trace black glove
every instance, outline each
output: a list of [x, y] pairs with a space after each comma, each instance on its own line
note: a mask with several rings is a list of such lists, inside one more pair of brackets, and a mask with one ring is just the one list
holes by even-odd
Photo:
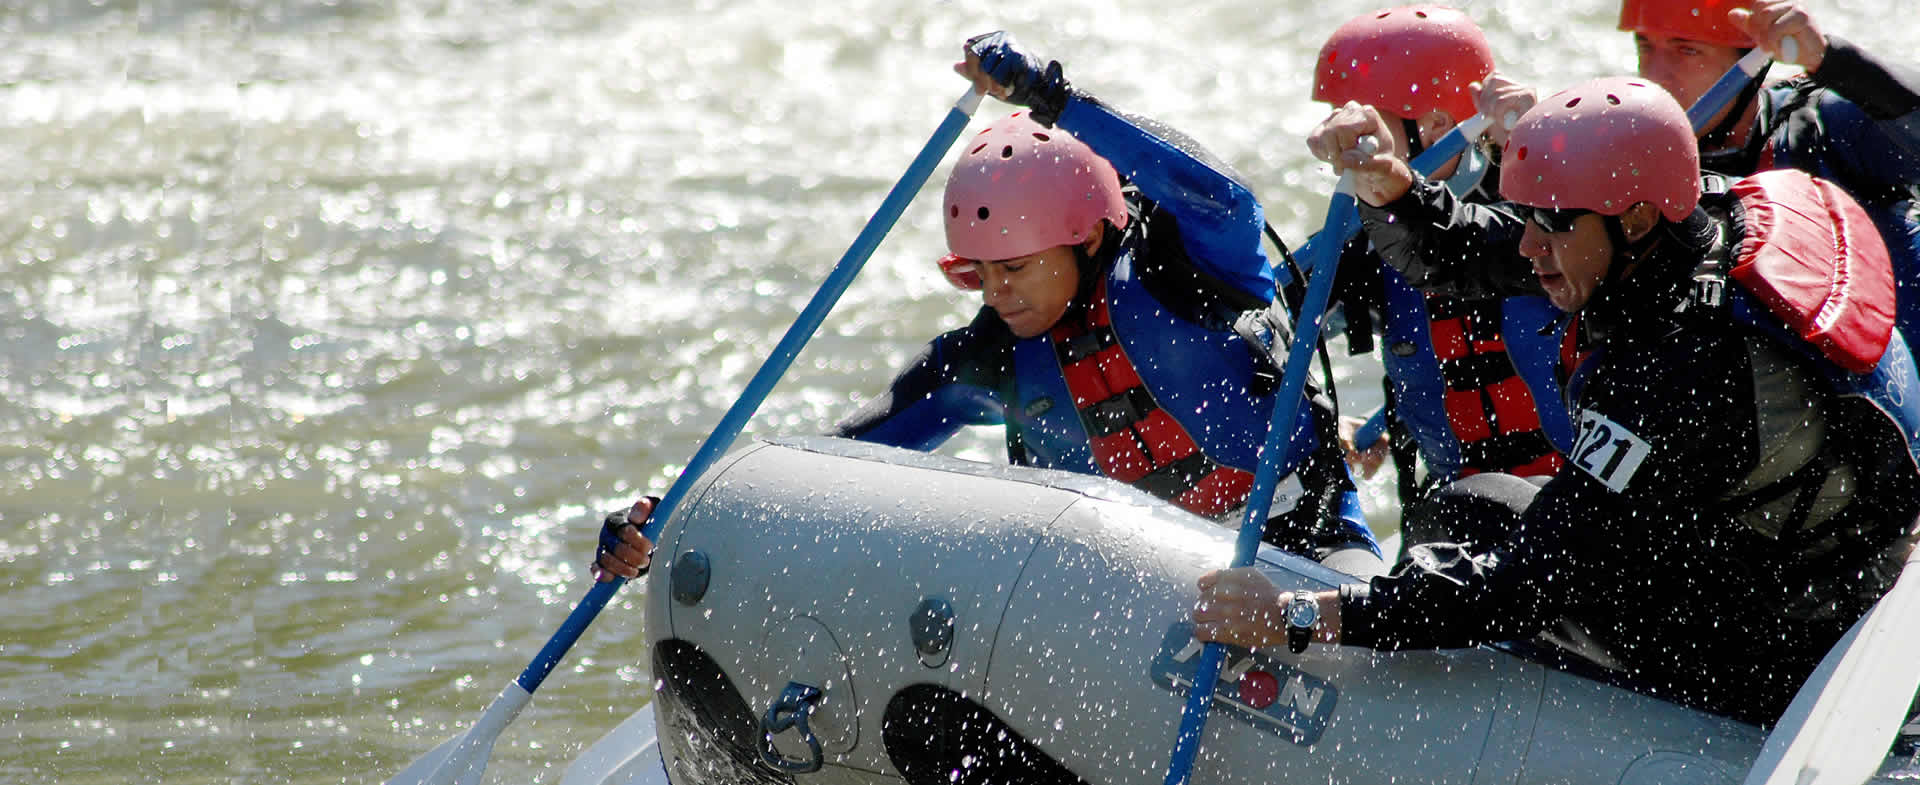
[[[624, 544], [617, 531], [624, 526], [638, 526], [628, 520], [630, 507], [608, 513], [603, 521], [603, 526], [599, 539], [599, 545], [595, 555], [596, 565], [600, 555]], [[650, 566], [639, 569], [639, 576], [644, 577], [650, 570]], [[649, 497], [657, 508], [659, 501], [658, 497]]]
[[1043, 64], [1040, 59], [1021, 50], [1012, 36], [1002, 30], [969, 38], [966, 44], [969, 51], [979, 57], [982, 69], [998, 84], [1009, 89], [1008, 102], [1029, 107], [1031, 117], [1043, 126], [1053, 127], [1071, 94], [1070, 85], [1064, 77], [1062, 67], [1057, 60]]

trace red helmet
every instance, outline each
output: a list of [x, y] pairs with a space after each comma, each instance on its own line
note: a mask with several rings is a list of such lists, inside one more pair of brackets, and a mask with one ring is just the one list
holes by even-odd
[[1021, 111], [988, 127], [971, 139], [947, 181], [944, 202], [946, 236], [951, 254], [970, 260], [1002, 260], [1029, 255], [1055, 246], [1082, 244], [1096, 231], [1102, 218], [1119, 228], [1127, 226], [1128, 214], [1117, 173], [1110, 163], [1062, 129], [1042, 127]]
[[1758, 46], [1752, 38], [1732, 25], [1727, 18], [1727, 11], [1737, 8], [1750, 8], [1753, 0], [1624, 0], [1618, 26], [1619, 30], [1683, 38], [1711, 44], [1749, 49]]
[[1503, 160], [1500, 191], [1508, 199], [1529, 206], [1588, 209], [1605, 215], [1619, 215], [1638, 202], [1652, 202], [1669, 221], [1685, 219], [1698, 204], [1701, 193], [1698, 144], [1683, 108], [1660, 86], [1639, 77], [1611, 77], [1590, 81], [1547, 97], [1524, 114], [1511, 133]]
[[1484, 79], [1494, 68], [1492, 49], [1480, 28], [1463, 12], [1451, 8], [1423, 5], [1375, 11], [1355, 18], [1340, 26], [1320, 49], [1311, 98], [1338, 106], [1352, 100], [1413, 120], [1435, 108], [1449, 112], [1456, 123], [1476, 114], [1468, 84]]

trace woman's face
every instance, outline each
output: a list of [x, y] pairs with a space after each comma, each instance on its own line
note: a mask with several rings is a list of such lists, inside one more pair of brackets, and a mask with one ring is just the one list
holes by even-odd
[[982, 262], [977, 267], [981, 277], [984, 303], [998, 314], [1016, 336], [1029, 339], [1044, 334], [1064, 315], [1078, 288], [1079, 276], [1074, 246], [1055, 246], [1034, 254], [1010, 259]]

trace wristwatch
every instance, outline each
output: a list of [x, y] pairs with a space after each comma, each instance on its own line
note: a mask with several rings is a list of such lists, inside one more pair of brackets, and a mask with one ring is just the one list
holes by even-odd
[[1302, 591], [1294, 593], [1286, 608], [1285, 614], [1289, 649], [1294, 653], [1302, 653], [1307, 649], [1314, 624], [1318, 621], [1320, 613], [1318, 604], [1311, 592]]

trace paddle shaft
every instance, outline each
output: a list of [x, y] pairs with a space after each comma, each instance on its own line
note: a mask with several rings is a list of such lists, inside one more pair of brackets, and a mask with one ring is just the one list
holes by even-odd
[[[1314, 353], [1303, 349], [1316, 345], [1332, 288], [1340, 250], [1360, 227], [1353, 196], [1353, 173], [1343, 174], [1330, 201], [1321, 237], [1331, 240], [1316, 247], [1311, 242], [1301, 251], [1308, 280], [1278, 392], [1236, 542], [1233, 568], [1252, 565], [1264, 530], [1266, 514], [1274, 496], [1304, 397], [1304, 387]], [[1168, 785], [1184, 785], [1189, 780], [1224, 659], [1225, 645], [1210, 641], [1203, 649], [1172, 751], [1165, 781]]]
[[[1300, 349], [1316, 344], [1326, 303], [1330, 297], [1336, 260], [1310, 262], [1306, 295], [1296, 325], [1293, 349], [1288, 352], [1282, 384], [1274, 403], [1274, 410], [1237, 540], [1233, 567], [1250, 566], [1258, 549], [1266, 513], [1278, 484], [1281, 464], [1295, 430], [1295, 422], [1304, 398], [1304, 382], [1314, 353]], [[1169, 785], [1185, 785], [1189, 780], [1224, 659], [1225, 646], [1212, 641], [1204, 647], [1175, 742], [1165, 782]], [[1347, 236], [1359, 226], [1351, 192], [1351, 177], [1346, 177], [1330, 202], [1325, 232], [1336, 238]], [[1331, 242], [1324, 245], [1336, 254], [1345, 243]]]
[[1355, 450], [1365, 450], [1371, 448], [1385, 436], [1389, 426], [1387, 408], [1383, 406], [1378, 408], [1356, 429], [1352, 439], [1352, 443]]
[[[642, 533], [653, 541], [690, 486], [726, 451], [808, 341], [963, 130], [983, 97], [970, 89], [951, 110], [765, 362], [748, 383], [740, 398], [731, 406], [654, 509]], [[624, 578], [595, 584], [515, 682], [528, 692], [533, 693], [623, 584]]]
[[[1491, 123], [1491, 119], [1480, 115], [1474, 115], [1456, 126], [1412, 160], [1410, 164], [1414, 171], [1425, 176], [1466, 151], [1467, 147], [1484, 132]], [[1326, 259], [1337, 263], [1340, 251], [1358, 230], [1357, 222], [1343, 237], [1331, 238], [1325, 230], [1309, 238], [1294, 255], [1302, 261], [1307, 274], [1311, 275], [1316, 259]], [[1321, 249], [1326, 242], [1332, 242], [1337, 246], [1331, 253]]]
[[1769, 62], [1769, 56], [1765, 49], [1756, 48], [1744, 56], [1695, 102], [1687, 111], [1689, 122], [1697, 132], [1704, 130], [1708, 122], [1731, 102]]

